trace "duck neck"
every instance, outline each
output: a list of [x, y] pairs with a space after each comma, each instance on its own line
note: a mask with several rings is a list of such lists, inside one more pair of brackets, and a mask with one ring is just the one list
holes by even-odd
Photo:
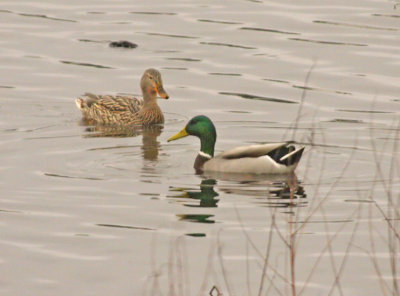
[[200, 152], [201, 152], [206, 155], [209, 155], [211, 159], [213, 156], [214, 158], [214, 151], [216, 139], [216, 134], [211, 132], [204, 134], [200, 137], [201, 145]]
[[143, 108], [147, 109], [148, 108], [154, 108], [156, 105], [158, 108], [156, 93], [155, 91], [147, 91], [143, 90]]

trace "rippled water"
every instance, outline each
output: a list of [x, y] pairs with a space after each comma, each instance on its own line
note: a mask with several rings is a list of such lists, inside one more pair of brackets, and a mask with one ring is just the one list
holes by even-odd
[[[208, 295], [213, 287], [226, 295], [399, 295], [399, 176], [398, 143], [400, 64], [399, 46], [400, 14], [393, 1], [146, 1], [140, 4], [129, 1], [36, 1], [2, 1], [0, 12], [0, 135], [0, 295]], [[295, 178], [262, 178], [194, 175], [192, 165], [200, 144], [193, 137], [167, 144], [166, 139], [182, 128], [188, 119], [197, 114], [206, 114], [214, 120], [218, 132], [217, 151], [244, 144], [292, 140], [307, 147]], [[158, 102], [166, 115], [166, 125], [146, 130], [134, 129], [123, 133], [83, 125], [73, 100], [85, 92], [140, 94], [139, 81], [144, 69], [154, 67], [161, 71], [170, 100]], [[139, 46], [131, 49], [108, 47], [109, 41], [128, 40]], [[290, 189], [297, 184], [297, 188], [290, 199]]]

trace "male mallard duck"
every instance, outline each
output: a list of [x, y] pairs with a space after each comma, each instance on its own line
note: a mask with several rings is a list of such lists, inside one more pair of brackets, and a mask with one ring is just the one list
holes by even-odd
[[276, 143], [255, 145], [238, 147], [224, 152], [214, 157], [214, 150], [216, 139], [216, 130], [214, 125], [208, 117], [201, 115], [193, 118], [188, 122], [185, 128], [175, 135], [169, 138], [167, 142], [191, 135], [200, 138], [201, 148], [195, 160], [194, 167], [197, 173], [210, 172], [235, 173], [260, 174], [283, 174], [291, 172], [295, 169], [303, 153], [304, 147], [297, 149], [288, 143]]
[[131, 96], [125, 96], [95, 95], [90, 93], [86, 93], [83, 98], [76, 99], [76, 103], [78, 107], [82, 112], [83, 117], [90, 122], [94, 122], [98, 124], [111, 124], [134, 125], [138, 124], [147, 125], [164, 123], [164, 117], [162, 112], [157, 103], [157, 92], [160, 97], [166, 99], [170, 98], [163, 88], [160, 72], [154, 69], [147, 69], [144, 73], [141, 79], [141, 87], [143, 95], [143, 101]]

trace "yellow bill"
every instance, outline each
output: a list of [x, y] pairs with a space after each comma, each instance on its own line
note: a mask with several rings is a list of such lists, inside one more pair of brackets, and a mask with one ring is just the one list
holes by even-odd
[[189, 134], [187, 133], [185, 128], [183, 129], [179, 132], [173, 136], [171, 137], [167, 140], [168, 142], [176, 140], [184, 137], [189, 136]]

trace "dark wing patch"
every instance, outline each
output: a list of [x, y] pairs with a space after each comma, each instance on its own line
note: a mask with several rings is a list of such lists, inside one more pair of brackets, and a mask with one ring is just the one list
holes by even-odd
[[[304, 150], [304, 147], [298, 150], [294, 153], [292, 154], [288, 157], [284, 158], [284, 156], [288, 155], [288, 154], [293, 152], [297, 149], [292, 145], [286, 145], [288, 146], [283, 146], [271, 151], [267, 155], [271, 157], [272, 159], [278, 163], [288, 166], [294, 164], [299, 161], [301, 157]], [[282, 160], [280, 159], [285, 158]]]

